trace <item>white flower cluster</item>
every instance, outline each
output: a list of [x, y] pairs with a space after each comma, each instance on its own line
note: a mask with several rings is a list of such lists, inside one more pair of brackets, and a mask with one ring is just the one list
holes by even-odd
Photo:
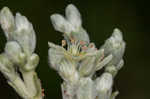
[[[66, 7], [66, 14], [65, 12], [66, 17], [61, 16], [60, 14], [54, 14], [51, 16], [51, 20], [53, 25], [56, 31], [63, 32], [63, 33], [65, 40], [62, 40], [62, 46], [56, 45], [50, 42], [48, 43], [50, 48], [49, 51], [49, 59], [50, 67], [51, 67], [57, 71], [64, 81], [61, 86], [62, 86], [62, 89], [63, 99], [115, 99], [118, 93], [117, 91], [113, 92], [112, 93], [113, 80], [118, 71], [119, 70], [120, 70], [124, 63], [122, 58], [124, 53], [125, 47], [125, 43], [123, 40], [121, 31], [118, 29], [114, 29], [112, 36], [106, 40], [104, 45], [99, 49], [96, 48], [94, 43], [90, 43], [90, 41], [87, 32], [83, 29], [81, 20], [81, 16], [79, 12], [75, 6], [71, 4]], [[100, 69], [104, 68], [104, 72], [103, 74], [99, 76], [96, 72], [102, 70]]]
[[35, 71], [35, 69], [37, 66], [39, 62], [39, 56], [35, 53], [34, 52], [36, 44], [36, 39], [34, 30], [32, 24], [28, 21], [26, 17], [21, 15], [20, 13], [17, 13], [15, 17], [13, 15], [9, 9], [10, 8], [4, 7], [0, 12], [0, 23], [3, 30], [7, 39], [7, 41], [4, 52], [0, 54], [0, 70], [7, 79], [8, 80], [8, 84], [13, 87], [20, 96], [25, 99], [42, 99], [41, 87], [40, 82]]

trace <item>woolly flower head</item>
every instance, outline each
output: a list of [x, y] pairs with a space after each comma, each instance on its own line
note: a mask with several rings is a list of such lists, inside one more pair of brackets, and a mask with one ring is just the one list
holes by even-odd
[[[75, 77], [72, 73], [79, 76], [93, 76], [95, 73], [95, 71], [98, 71], [110, 62], [113, 56], [111, 54], [104, 56], [104, 54], [105, 50], [103, 48], [99, 49], [97, 49], [94, 43], [90, 43], [88, 35], [82, 27], [81, 25], [82, 21], [81, 20], [81, 16], [79, 12], [75, 6], [71, 4], [66, 7], [66, 16], [65, 18], [62, 16], [58, 14], [53, 14], [51, 17], [52, 23], [54, 27], [56, 30], [64, 33], [64, 39], [66, 40], [62, 40], [62, 46], [56, 45], [50, 42], [48, 43], [50, 48], [49, 51], [49, 59], [50, 65], [53, 69], [57, 70], [64, 80], [66, 80], [67, 78], [66, 77], [72, 77], [68, 79], [72, 79], [73, 77], [70, 76], [74, 76], [74, 80], [75, 78], [76, 80], [77, 76]], [[68, 68], [71, 72], [73, 73], [67, 72]], [[62, 65], [62, 68], [61, 66], [62, 62], [64, 64], [65, 62], [65, 65]], [[68, 73], [69, 76], [65, 76], [67, 75], [66, 73]], [[66, 68], [66, 72], [65, 73], [65, 68]], [[68, 67], [69, 64], [69, 68]]]
[[[49, 62], [51, 67], [57, 71], [63, 80], [62, 87], [63, 99], [74, 99], [74, 97], [78, 98], [79, 99], [115, 99], [116, 94], [112, 94], [113, 78], [117, 73], [118, 70], [122, 67], [124, 62], [122, 58], [124, 53], [125, 47], [125, 43], [122, 36], [122, 32], [118, 29], [114, 29], [112, 36], [106, 40], [103, 46], [99, 49], [97, 49], [94, 43], [89, 41], [89, 37], [84, 28], [83, 30], [81, 16], [79, 12], [75, 6], [71, 4], [69, 4], [66, 8], [66, 10], [65, 17], [59, 14], [53, 14], [51, 17], [52, 25], [54, 26], [55, 30], [63, 33], [64, 39], [63, 41], [62, 39], [62, 46], [56, 45], [50, 42], [48, 43], [50, 48], [49, 49]], [[99, 71], [103, 68], [104, 68], [104, 73], [101, 75], [99, 75]]]

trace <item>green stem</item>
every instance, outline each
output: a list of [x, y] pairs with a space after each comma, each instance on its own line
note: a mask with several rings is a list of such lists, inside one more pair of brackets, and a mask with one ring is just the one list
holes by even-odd
[[41, 85], [39, 80], [35, 71], [33, 70], [34, 71], [24, 72], [22, 73], [24, 81], [25, 84], [27, 88], [29, 93], [30, 93], [30, 97], [33, 97], [30, 99], [42, 99], [42, 93], [41, 95], [42, 92]]
[[18, 77], [13, 81], [12, 82], [10, 81], [9, 80], [8, 84], [13, 87], [16, 91], [22, 98], [27, 99], [30, 97], [29, 93], [24, 83], [20, 77]]
[[34, 97], [36, 95], [37, 91], [36, 89], [34, 77], [35, 73], [34, 71], [30, 71], [28, 72], [24, 72], [22, 73], [24, 81], [25, 84], [31, 97]]

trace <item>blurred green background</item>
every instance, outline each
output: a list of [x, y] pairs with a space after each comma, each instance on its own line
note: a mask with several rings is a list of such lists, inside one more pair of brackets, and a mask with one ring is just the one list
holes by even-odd
[[[19, 12], [27, 17], [32, 23], [36, 32], [37, 38], [37, 42], [36, 53], [38, 53], [40, 57], [40, 63], [37, 69], [38, 74], [40, 79], [41, 79], [42, 85], [45, 90], [45, 99], [61, 99], [61, 91], [60, 86], [61, 80], [57, 73], [53, 70], [49, 68], [47, 55], [48, 47], [47, 42], [50, 41], [55, 43], [60, 44], [62, 38], [62, 34], [54, 30], [50, 21], [50, 15], [54, 13], [59, 13], [64, 14], [64, 10], [67, 5], [71, 3], [75, 4], [80, 11], [82, 15], [83, 21], [83, 25], [89, 33], [92, 42], [95, 42], [98, 49], [104, 42], [104, 40], [110, 36], [114, 28], [116, 27], [120, 28], [123, 32], [124, 38], [127, 43], [126, 52], [124, 57], [125, 61], [124, 67], [119, 73], [115, 79], [115, 88], [121, 92], [117, 98], [118, 99], [150, 99], [150, 53], [149, 55], [150, 47], [150, 3], [145, 0], [0, 0], [0, 8], [7, 6], [11, 9], [13, 13]], [[21, 99], [15, 92], [6, 82], [6, 80], [0, 72], [0, 99]], [[5, 45], [6, 39], [1, 28], [0, 31], [0, 52], [4, 52], [3, 51]]]

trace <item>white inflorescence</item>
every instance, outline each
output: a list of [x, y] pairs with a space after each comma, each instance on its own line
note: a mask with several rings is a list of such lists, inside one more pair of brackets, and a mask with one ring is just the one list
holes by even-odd
[[[87, 33], [85, 29], [83, 29], [82, 24], [81, 16], [77, 8], [72, 4], [71, 4], [66, 7], [66, 10], [65, 17], [59, 14], [54, 14], [51, 16], [51, 20], [53, 25], [55, 29], [56, 30], [63, 33], [64, 37], [65, 40], [62, 40], [62, 46], [56, 45], [52, 43], [49, 42], [49, 62], [51, 67], [57, 71], [64, 81], [61, 86], [62, 88], [63, 99], [115, 99], [115, 98], [118, 93], [117, 91], [112, 93], [113, 79], [117, 73], [121, 68], [122, 67], [124, 62], [122, 58], [124, 53], [125, 47], [125, 43], [123, 40], [122, 34], [120, 30], [116, 28], [113, 32], [112, 36], [106, 40], [104, 45], [99, 49], [97, 49], [94, 43], [90, 43], [90, 41]], [[102, 73], [102, 75], [97, 74], [97, 72], [101, 71], [102, 68], [104, 68], [104, 73]]]
[[[19, 13], [17, 13], [15, 17], [13, 15], [9, 9], [10, 8], [4, 7], [0, 12], [0, 23], [3, 30], [7, 39], [7, 41], [4, 52], [0, 54], [0, 70], [3, 74], [8, 80], [8, 84], [15, 89], [16, 92], [24, 99], [41, 99], [43, 98], [42, 93], [42, 91], [39, 78], [37, 76], [35, 69], [37, 66], [39, 62], [39, 56], [35, 53], [34, 52], [36, 44], [36, 39], [34, 30], [31, 23], [28, 20], [25, 16], [23, 16]], [[21, 72], [22, 78], [20, 75]], [[19, 70], [19, 74], [18, 72]]]

